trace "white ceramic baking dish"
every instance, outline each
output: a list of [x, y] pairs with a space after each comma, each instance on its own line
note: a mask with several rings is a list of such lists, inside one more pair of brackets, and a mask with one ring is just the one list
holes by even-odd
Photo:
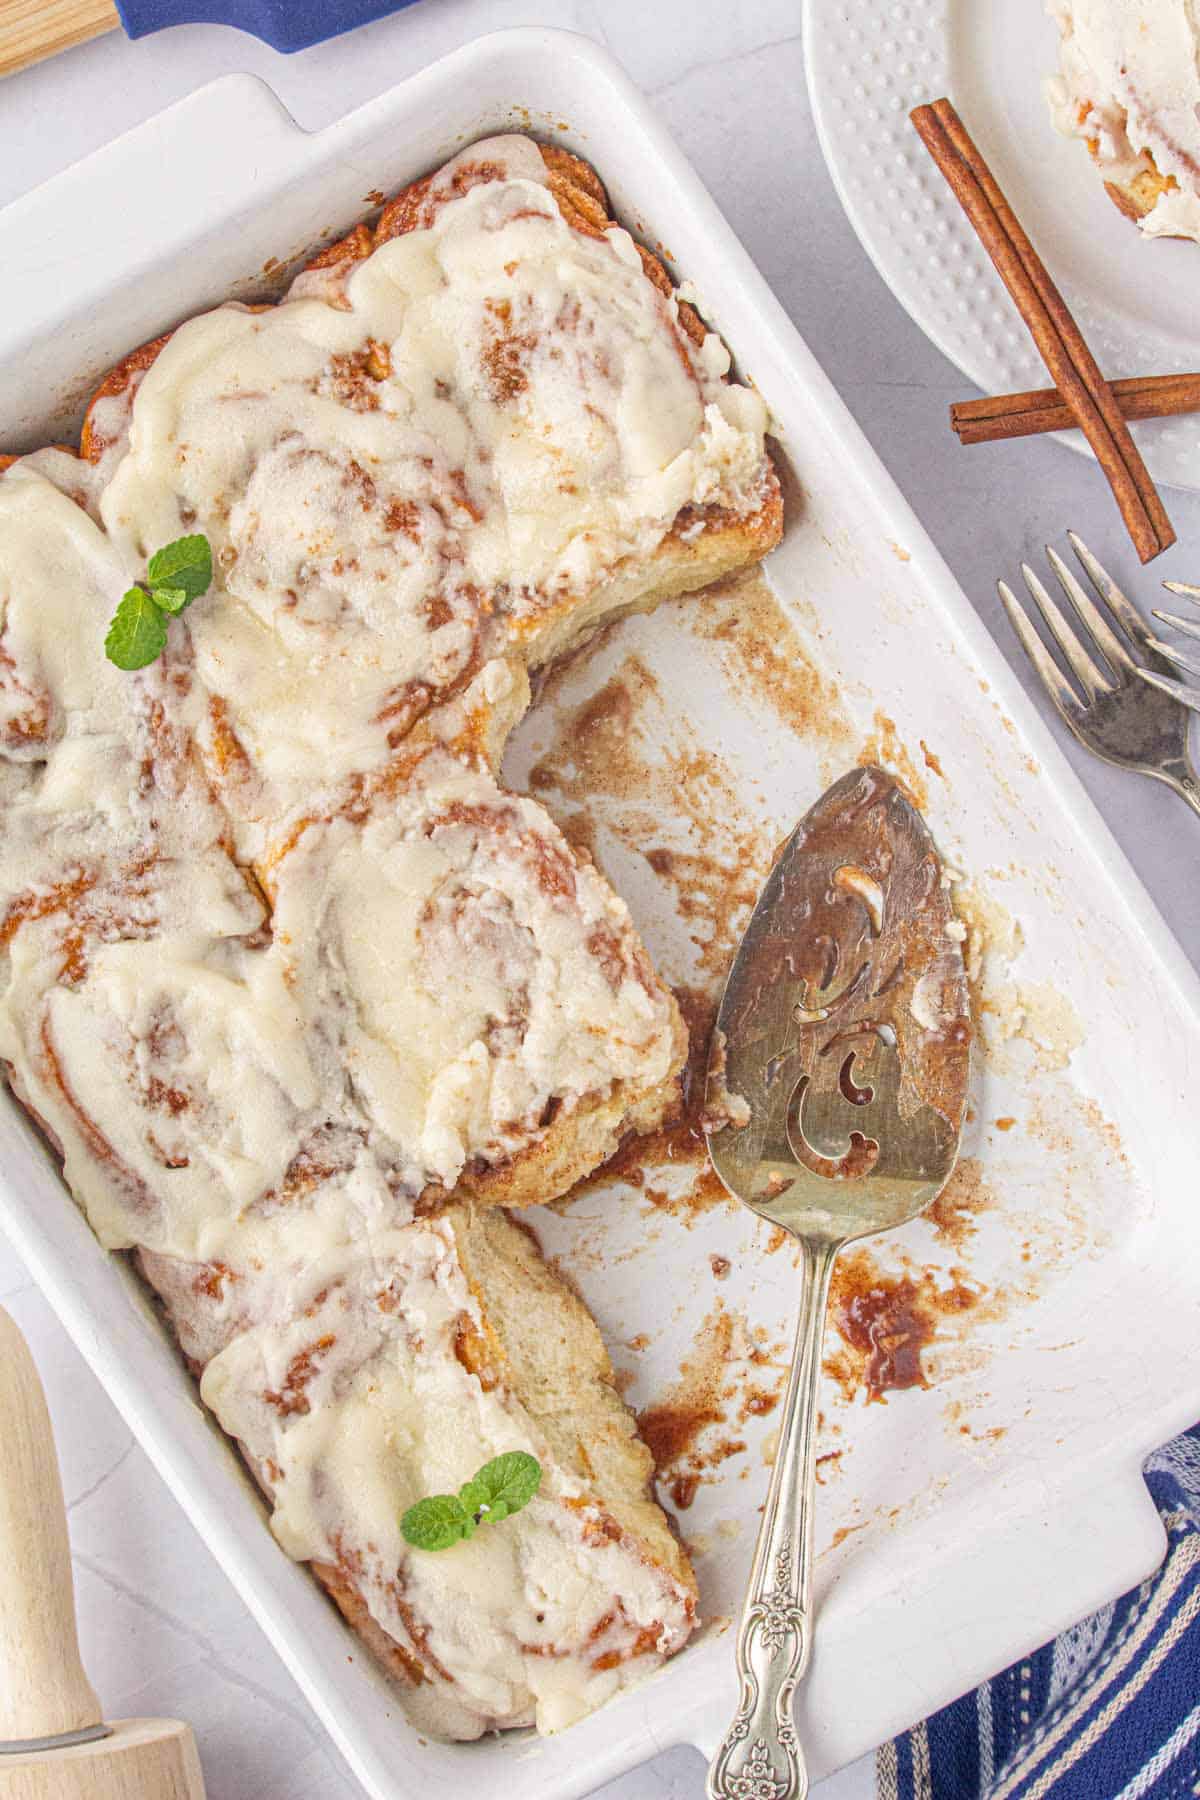
[[[253, 288], [252, 275], [364, 214], [373, 189], [393, 189], [483, 133], [525, 126], [555, 136], [597, 164], [623, 220], [668, 251], [771, 405], [795, 479], [786, 540], [769, 564], [772, 584], [866, 738], [881, 706], [906, 744], [928, 744], [944, 774], [928, 774], [930, 819], [945, 851], [1022, 921], [1025, 947], [1010, 973], [1047, 1016], [1049, 983], [1073, 1006], [1082, 1040], [1063, 1070], [1019, 1037], [980, 1069], [968, 1145], [998, 1197], [964, 1256], [973, 1282], [1010, 1298], [929, 1352], [933, 1386], [872, 1407], [826, 1395], [827, 1428], [842, 1472], [821, 1491], [820, 1631], [800, 1721], [818, 1773], [861, 1752], [1148, 1573], [1162, 1551], [1161, 1531], [1138, 1474], [1143, 1454], [1200, 1413], [1200, 1213], [1196, 1207], [1195, 1106], [1200, 1066], [1197, 980], [960, 591], [804, 344], [652, 112], [605, 53], [575, 36], [531, 29], [482, 39], [314, 137], [304, 133], [254, 79], [215, 82], [0, 214], [5, 303], [0, 324], [0, 446], [20, 449], [73, 431], [86, 388], [123, 351], [208, 303]], [[137, 1283], [96, 1245], [33, 1132], [10, 1103], [0, 1110], [0, 1217], [74, 1337], [373, 1796], [439, 1793], [578, 1795], [674, 1741], [710, 1745], [733, 1703], [730, 1640], [713, 1627], [657, 1678], [555, 1741], [516, 1737], [457, 1748], [417, 1740], [386, 1683], [306, 1575], [278, 1550], [240, 1464], [207, 1419]], [[614, 1190], [538, 1220], [549, 1248], [566, 1253], [613, 1344], [649, 1340], [631, 1375], [639, 1404], [666, 1389], [714, 1297], [710, 1253], [732, 1260], [720, 1298], [777, 1340], [794, 1308], [793, 1271], [736, 1210], [713, 1209], [689, 1225]], [[633, 625], [571, 680], [595, 683], [631, 645], [661, 674], [666, 735], [699, 719], [771, 830], [790, 823], [853, 752], [786, 735], [768, 705], [748, 705], [676, 607]], [[688, 1512], [709, 1617], [737, 1610], [766, 1472], [751, 1417], [745, 1454], [728, 1458]], [[686, 938], [645, 863], [611, 837], [612, 865], [663, 965], [679, 974]], [[923, 1221], [880, 1254], [941, 1255]], [[518, 734], [508, 771], [519, 782], [540, 739], [536, 718]]]

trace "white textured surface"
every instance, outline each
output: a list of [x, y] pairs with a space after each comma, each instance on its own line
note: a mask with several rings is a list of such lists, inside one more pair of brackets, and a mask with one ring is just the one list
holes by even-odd
[[[128, 46], [114, 37], [6, 83], [0, 115], [0, 200], [9, 198], [169, 101], [227, 69], [252, 68], [266, 77], [305, 125], [319, 126], [458, 43], [499, 25], [537, 20], [573, 26], [605, 40], [647, 90], [863, 423], [1015, 666], [1020, 667], [994, 598], [993, 578], [1073, 523], [1140, 595], [1149, 596], [1154, 577], [1140, 577], [1096, 472], [1047, 442], [961, 452], [945, 428], [945, 406], [965, 385], [905, 317], [875, 276], [840, 213], [816, 148], [791, 0], [760, 0], [752, 10], [666, 0], [651, 12], [631, 4], [484, 4], [482, 0], [430, 0], [405, 15], [289, 61], [234, 33], [198, 28]], [[72, 1510], [85, 1654], [110, 1710], [180, 1713], [197, 1725], [213, 1800], [348, 1800], [357, 1791], [241, 1603], [168, 1496], [14, 1258], [0, 1250], [0, 1296], [27, 1330], [49, 1389]], [[1194, 894], [1200, 867], [1200, 837], [1170, 794], [1087, 760], [1072, 744], [1067, 751], [1193, 957], [1200, 949]], [[680, 1749], [608, 1789], [611, 1800], [699, 1800], [703, 1781], [698, 1755]], [[1172, 495], [1171, 509], [1184, 544], [1156, 567], [1185, 579], [1197, 572], [1186, 548], [1200, 522], [1200, 501]], [[821, 1786], [821, 1800], [863, 1800], [870, 1786], [863, 1771]]]
[[[912, 317], [972, 380], [991, 393], [1046, 386], [1045, 368], [998, 282], [989, 259], [907, 119], [911, 107], [947, 92], [959, 108], [1033, 242], [1049, 265], [1104, 371], [1112, 376], [1200, 370], [1200, 323], [1194, 301], [1200, 246], [1185, 241], [1143, 241], [1111, 203], [1083, 145], [1055, 134], [1042, 93], [1042, 78], [1057, 70], [1058, 31], [1039, 0], [892, 0], [883, 25], [877, 0], [804, 0], [810, 81], [821, 137], [837, 186], [863, 244]], [[1200, 415], [1140, 423], [1134, 433], [1156, 480], [1200, 489]], [[1090, 455], [1080, 434], [1071, 434], [1072, 445]]]

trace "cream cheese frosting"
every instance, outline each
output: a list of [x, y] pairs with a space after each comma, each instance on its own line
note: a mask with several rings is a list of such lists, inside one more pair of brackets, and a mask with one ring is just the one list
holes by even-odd
[[[449, 1217], [420, 1218], [375, 1154], [355, 1131], [319, 1123], [322, 1069], [303, 1030], [289, 1030], [287, 991], [260, 965], [258, 984], [244, 967], [254, 954], [228, 942], [206, 970], [196, 943], [177, 973], [163, 939], [100, 947], [81, 990], [53, 986], [48, 997], [50, 1062], [17, 1052], [24, 1090], [65, 1147], [68, 1178], [107, 1242], [153, 1249], [152, 1277], [165, 1294], [186, 1351], [206, 1365], [200, 1392], [225, 1429], [243, 1443], [272, 1501], [271, 1528], [289, 1555], [351, 1571], [373, 1621], [425, 1671], [412, 1705], [424, 1728], [468, 1739], [495, 1725], [560, 1729], [637, 1677], [646, 1657], [675, 1650], [692, 1627], [690, 1590], [614, 1526], [508, 1388], [480, 1380], [458, 1353], [464, 1327], [482, 1336], [485, 1322], [460, 1260]], [[520, 1515], [445, 1556], [410, 1550], [399, 1531], [402, 1510], [424, 1493], [455, 1491], [491, 1454], [529, 1449], [544, 1467], [540, 1496]]]
[[100, 512], [108, 534], [134, 565], [182, 531], [203, 530], [214, 545], [219, 581], [186, 621], [200, 683], [218, 707], [196, 726], [236, 816], [276, 814], [315, 786], [377, 766], [423, 711], [460, 688], [488, 658], [516, 649], [528, 663], [558, 639], [563, 613], [577, 613], [620, 572], [623, 603], [654, 583], [653, 556], [684, 509], [717, 508], [748, 516], [761, 507], [771, 468], [764, 452], [765, 408], [756, 393], [727, 380], [729, 356], [713, 334], [697, 348], [680, 329], [677, 302], [650, 281], [635, 243], [619, 226], [587, 235], [561, 215], [536, 145], [508, 136], [472, 146], [436, 177], [422, 227], [402, 232], [358, 262], [301, 276], [286, 303], [258, 312], [230, 304], [179, 326], [136, 386], [127, 418], [108, 400]]
[[556, 1117], [628, 1080], [654, 1086], [670, 1077], [676, 1052], [673, 1010], [632, 931], [627, 908], [591, 866], [575, 858], [542, 806], [500, 790], [492, 778], [436, 750], [424, 758], [399, 793], [387, 796], [364, 822], [339, 819], [310, 827], [270, 875], [276, 941], [287, 960], [287, 982], [314, 1015], [331, 1021], [351, 1087], [371, 1127], [390, 1147], [398, 1179], [416, 1193], [432, 1182], [452, 1188], [469, 1160], [486, 1165], [506, 1161], [541, 1135], [549, 1108]]
[[[528, 688], [507, 661], [488, 662], [371, 802], [304, 821], [265, 873], [274, 909], [232, 854], [232, 833], [193, 753], [200, 657], [180, 653], [137, 676], [121, 675], [102, 654], [107, 621], [130, 573], [122, 546], [74, 497], [70, 460], [42, 454], [0, 476], [0, 1054], [20, 1095], [62, 1153], [67, 1181], [105, 1245], [137, 1249], [223, 1426], [242, 1441], [272, 1501], [274, 1530], [290, 1554], [350, 1572], [373, 1621], [422, 1674], [410, 1703], [423, 1728], [465, 1738], [495, 1726], [568, 1724], [684, 1642], [694, 1615], [689, 1585], [608, 1518], [509, 1387], [483, 1383], [459, 1353], [462, 1331], [486, 1329], [448, 1217], [418, 1218], [414, 1206], [430, 1185], [450, 1186], [467, 1165], [504, 1165], [590, 1096], [668, 1091], [678, 1052], [673, 1004], [650, 970], [623, 905], [535, 803], [505, 794], [481, 768], [440, 745], [472, 732], [473, 709], [519, 710]], [[443, 1559], [404, 1544], [398, 1518], [412, 1498], [465, 1479], [493, 1452], [529, 1447], [543, 1464], [543, 1490], [526, 1511]]]
[[112, 608], [125, 583], [121, 560], [96, 523], [36, 467], [21, 462], [0, 477], [0, 831], [0, 958], [10, 992], [6, 1018], [0, 1022], [0, 1055], [10, 1055], [12, 1035], [27, 1021], [26, 1010], [48, 982], [82, 974], [86, 944], [153, 937], [166, 917], [221, 934], [250, 934], [263, 918], [245, 877], [225, 854], [226, 821], [196, 769], [186, 737], [170, 719], [174, 684], [156, 669], [132, 684], [104, 658], [103, 641]]
[[[629, 1677], [629, 1648], [642, 1634], [663, 1654], [682, 1643], [691, 1622], [687, 1592], [612, 1529], [585, 1489], [558, 1463], [538, 1423], [502, 1388], [482, 1385], [455, 1353], [465, 1323], [480, 1327], [480, 1315], [457, 1253], [452, 1222], [442, 1217], [381, 1234], [367, 1251], [312, 1270], [310, 1303], [241, 1333], [207, 1367], [200, 1392], [226, 1429], [245, 1444], [276, 1494], [271, 1528], [292, 1556], [353, 1567], [376, 1621], [401, 1645], [419, 1635], [423, 1658], [442, 1673], [461, 1735], [474, 1735], [483, 1719], [560, 1730], [617, 1690]], [[519, 1515], [444, 1554], [409, 1550], [400, 1534], [400, 1512], [424, 1494], [456, 1492], [488, 1456], [515, 1449], [531, 1452], [544, 1466], [540, 1493]]]
[[[493, 774], [505, 732], [529, 701], [529, 673], [617, 610], [713, 578], [711, 564], [687, 561], [710, 527], [747, 526], [777, 499], [759, 396], [732, 381], [720, 339], [684, 330], [676, 299], [623, 229], [561, 209], [548, 164], [531, 140], [506, 136], [475, 145], [405, 196], [369, 256], [324, 257], [275, 308], [220, 307], [181, 326], [92, 408], [95, 464], [45, 449], [0, 473], [0, 1062], [62, 1156], [66, 1180], [103, 1244], [136, 1253], [223, 1428], [242, 1444], [288, 1554], [313, 1563], [376, 1648], [414, 1683], [405, 1704], [423, 1729], [465, 1739], [500, 1726], [565, 1727], [681, 1646], [695, 1622], [691, 1575], [644, 1483], [648, 1467], [593, 1323], [489, 1197], [519, 1203], [556, 1194], [669, 1107], [685, 1045], [677, 1007], [652, 970], [623, 903], [534, 801], [505, 792]], [[113, 606], [156, 548], [196, 530], [212, 542], [213, 589], [172, 624], [166, 656], [136, 676], [117, 672], [102, 649]], [[443, 1554], [410, 1547], [399, 1520], [421, 1495], [455, 1490], [492, 1455], [517, 1448], [539, 1458], [543, 1484], [523, 1511]], [[749, 529], [729, 554], [766, 544]]]
[[[148, 1271], [166, 1299], [186, 1351], [206, 1366], [200, 1392], [225, 1429], [242, 1442], [272, 1501], [271, 1527], [288, 1554], [350, 1572], [373, 1620], [423, 1671], [413, 1705], [423, 1727], [457, 1737], [529, 1723], [550, 1731], [571, 1723], [685, 1640], [692, 1623], [689, 1587], [614, 1526], [507, 1386], [483, 1380], [458, 1353], [464, 1328], [483, 1340], [484, 1316], [460, 1261], [450, 1216], [416, 1217], [406, 1188], [358, 1127], [336, 1118], [338, 1075], [269, 951], [238, 940], [158, 937], [93, 947], [82, 983], [51, 986], [26, 1038], [10, 1045], [22, 1092], [64, 1148], [67, 1177], [104, 1242], [152, 1252]], [[446, 1556], [410, 1550], [399, 1531], [402, 1510], [426, 1492], [455, 1491], [491, 1454], [527, 1448], [543, 1464], [543, 1490], [521, 1515]]]
[[1046, 84], [1054, 125], [1065, 135], [1086, 139], [1105, 179], [1121, 187], [1155, 171], [1167, 183], [1138, 225], [1147, 236], [1182, 236], [1200, 240], [1200, 18], [1191, 0], [1047, 0], [1047, 8], [1061, 31], [1060, 73]]

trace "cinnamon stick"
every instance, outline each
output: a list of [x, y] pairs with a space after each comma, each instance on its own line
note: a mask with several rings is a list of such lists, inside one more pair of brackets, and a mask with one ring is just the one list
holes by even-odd
[[[950, 424], [964, 445], [992, 442], [1075, 428], [1076, 420], [1056, 388], [986, 397], [950, 405]], [[1163, 376], [1142, 376], [1112, 381], [1109, 385], [1125, 421], [1176, 416], [1200, 411], [1200, 372]]]
[[1148, 562], [1175, 541], [1174, 530], [1112, 393], [1064, 301], [951, 103], [944, 98], [913, 110], [911, 120], [994, 263], [1033, 338], [1060, 396], [1087, 437], [1109, 482], [1141, 562]]

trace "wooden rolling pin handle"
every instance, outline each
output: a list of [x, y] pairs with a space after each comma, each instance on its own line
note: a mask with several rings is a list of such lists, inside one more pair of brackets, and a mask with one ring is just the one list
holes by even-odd
[[118, 27], [120, 18], [113, 0], [0, 0], [0, 78]]
[[101, 1723], [101, 1706], [82, 1666], [78, 1645], [73, 1580], [62, 1488], [49, 1415], [40, 1379], [22, 1334], [8, 1314], [0, 1308], [0, 1538], [5, 1564], [0, 1586], [0, 1745], [82, 1731]]

